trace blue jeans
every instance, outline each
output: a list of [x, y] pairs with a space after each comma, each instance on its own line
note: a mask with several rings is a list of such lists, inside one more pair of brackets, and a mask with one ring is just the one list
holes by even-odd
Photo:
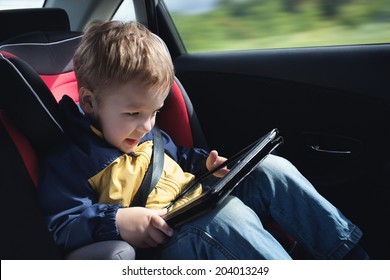
[[335, 207], [320, 195], [306, 178], [287, 160], [271, 154], [240, 183], [233, 192], [220, 206], [206, 214], [193, 220], [178, 228], [169, 242], [162, 247], [160, 259], [291, 259], [289, 254], [270, 232], [265, 229], [263, 223], [271, 218], [286, 232], [291, 236], [316, 259], [341, 259], [358, 242], [362, 235], [360, 229], [343, 216]]

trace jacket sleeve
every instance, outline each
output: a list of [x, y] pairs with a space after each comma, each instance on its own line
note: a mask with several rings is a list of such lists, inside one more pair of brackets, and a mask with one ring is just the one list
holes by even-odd
[[103, 240], [114, 240], [120, 238], [115, 219], [117, 210], [122, 206], [118, 205], [100, 204], [96, 203], [96, 195], [92, 189], [88, 184], [87, 179], [83, 177], [86, 172], [82, 169], [89, 164], [76, 164], [83, 159], [75, 159], [73, 153], [62, 153], [53, 155], [43, 164], [38, 189], [38, 197], [49, 231], [57, 245], [58, 245], [66, 252], [88, 244]]

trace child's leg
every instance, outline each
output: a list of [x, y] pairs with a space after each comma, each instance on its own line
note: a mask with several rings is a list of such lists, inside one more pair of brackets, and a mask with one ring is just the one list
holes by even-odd
[[318, 193], [315, 189], [298, 171], [289, 161], [277, 156], [270, 155], [235, 189], [234, 194], [255, 211], [263, 221], [270, 216], [285, 230], [291, 235], [315, 257], [319, 259], [340, 259], [349, 252], [354, 245], [358, 242], [362, 235], [361, 231], [347, 219], [332, 205]]
[[172, 238], [162, 249], [159, 258], [164, 259], [290, 259], [290, 257], [280, 244], [265, 230], [257, 216], [250, 208], [246, 206], [237, 198], [231, 196], [226, 199], [222, 205], [208, 213], [182, 226], [177, 230]]

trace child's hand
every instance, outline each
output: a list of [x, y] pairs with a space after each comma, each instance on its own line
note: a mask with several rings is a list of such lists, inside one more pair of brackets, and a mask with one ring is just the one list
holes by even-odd
[[165, 221], [161, 216], [165, 215], [167, 211], [166, 209], [157, 210], [153, 210], [141, 207], [129, 207], [127, 208], [120, 208], [117, 213], [116, 217], [116, 221], [121, 238], [137, 248], [141, 248], [156, 247], [157, 245], [165, 243], [173, 234], [173, 230]]
[[[213, 169], [227, 160], [225, 157], [223, 157], [219, 156], [217, 151], [216, 150], [212, 150], [209, 155], [206, 161], [206, 166], [209, 171]], [[222, 177], [229, 172], [229, 169], [227, 167], [224, 167], [213, 174], [217, 177]]]

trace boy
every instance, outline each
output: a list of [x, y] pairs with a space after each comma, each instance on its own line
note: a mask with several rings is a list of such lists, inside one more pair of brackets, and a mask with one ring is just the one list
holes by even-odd
[[[71, 99], [65, 96], [60, 103], [64, 115], [66, 138], [48, 158], [44, 166], [38, 189], [40, 201], [47, 220], [49, 230], [57, 244], [67, 251], [101, 240], [123, 239], [139, 249], [159, 246], [159, 257], [163, 259], [290, 259], [289, 255], [270, 233], [263, 228], [262, 222], [271, 217], [301, 244], [316, 259], [366, 258], [365, 254], [357, 244], [362, 235], [361, 231], [349, 221], [334, 207], [316, 192], [309, 182], [286, 160], [270, 154], [236, 189], [221, 206], [173, 231], [162, 218], [166, 211], [164, 207], [178, 195], [182, 189], [192, 178], [226, 160], [215, 151], [208, 152], [197, 148], [188, 149], [176, 146], [167, 134], [163, 133], [165, 153], [163, 173], [156, 186], [150, 194], [145, 207], [131, 207], [131, 203], [151, 160], [153, 132], [156, 115], [164, 103], [174, 78], [174, 71], [170, 56], [161, 40], [140, 24], [132, 22], [126, 23], [111, 21], [89, 25], [74, 58], [74, 65], [79, 88], [79, 108]], [[229, 171], [225, 168], [215, 175], [222, 176]]]

